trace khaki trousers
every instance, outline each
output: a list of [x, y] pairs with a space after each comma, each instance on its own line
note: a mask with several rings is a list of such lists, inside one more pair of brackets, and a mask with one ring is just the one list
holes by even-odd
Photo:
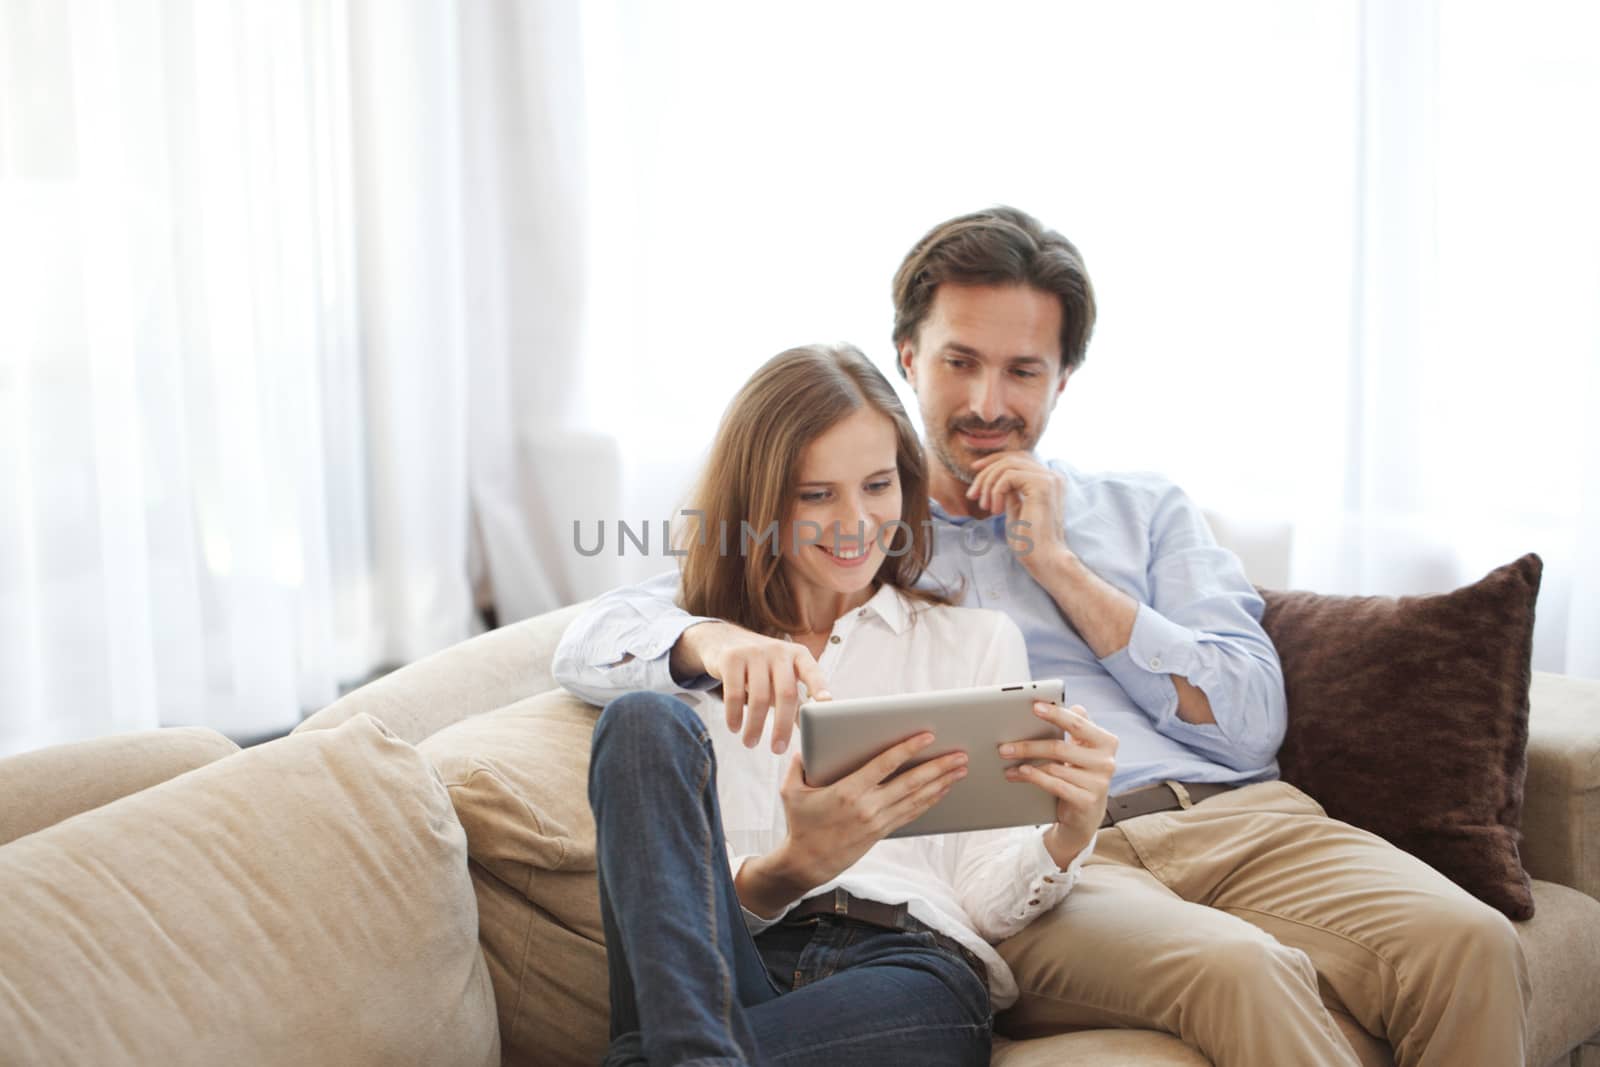
[[1024, 1038], [1073, 1028], [1136, 1027], [1165, 1030], [1206, 1054], [1219, 1067], [1277, 1067], [1359, 1063], [1328, 1009], [1346, 1012], [1371, 1034], [1389, 1041], [1399, 1067], [1505, 1067], [1523, 1063], [1528, 977], [1520, 942], [1508, 920], [1420, 861], [1371, 834], [1327, 817], [1320, 805], [1286, 782], [1267, 782], [1224, 793], [1185, 810], [1141, 816], [1102, 830], [1080, 882], [1062, 904], [998, 948], [1015, 973], [1022, 996], [996, 1023], [1001, 1033]]

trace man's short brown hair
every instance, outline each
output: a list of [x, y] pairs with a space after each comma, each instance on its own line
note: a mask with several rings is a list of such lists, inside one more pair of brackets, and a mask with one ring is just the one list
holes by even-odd
[[[913, 338], [931, 308], [938, 285], [948, 282], [977, 285], [1023, 284], [1058, 297], [1063, 311], [1060, 344], [1063, 371], [1075, 370], [1084, 360], [1096, 313], [1093, 289], [1080, 253], [1071, 242], [1023, 211], [1004, 205], [947, 220], [932, 229], [911, 249], [896, 273], [893, 284], [895, 315], [893, 338], [897, 353], [903, 343]], [[903, 378], [906, 372], [902, 362], [895, 360]]]

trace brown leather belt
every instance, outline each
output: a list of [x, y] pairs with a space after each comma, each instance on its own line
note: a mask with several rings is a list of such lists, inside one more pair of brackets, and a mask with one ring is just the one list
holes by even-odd
[[983, 960], [959, 941], [941, 933], [910, 915], [906, 903], [890, 904], [859, 898], [838, 887], [830, 892], [804, 899], [782, 918], [785, 923], [820, 917], [842, 918], [886, 929], [927, 934], [942, 948], [959, 956], [987, 987], [988, 981], [987, 968]]
[[1209, 798], [1236, 788], [1234, 784], [1186, 783], [1168, 780], [1116, 795], [1108, 798], [1106, 814], [1100, 825], [1103, 829], [1125, 820], [1152, 813], [1189, 808]]

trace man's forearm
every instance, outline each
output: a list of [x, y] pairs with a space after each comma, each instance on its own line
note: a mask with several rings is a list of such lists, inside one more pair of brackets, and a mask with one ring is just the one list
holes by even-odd
[[[1042, 561], [1035, 573], [1067, 620], [1099, 659], [1104, 659], [1128, 646], [1138, 611], [1138, 602], [1090, 570], [1075, 554], [1063, 549], [1049, 560]], [[1170, 675], [1178, 700], [1178, 718], [1193, 724], [1213, 724], [1217, 721], [1205, 693], [1180, 676]]]
[[715, 622], [701, 622], [690, 626], [684, 630], [670, 650], [669, 665], [673, 678], [681, 683], [694, 679], [706, 673], [704, 661], [701, 655], [697, 639], [704, 636], [708, 627], [723, 625]]
[[1035, 568], [1035, 575], [1049, 593], [1063, 615], [1098, 658], [1104, 658], [1127, 646], [1130, 640], [1138, 609], [1137, 601], [1095, 574], [1072, 552], [1062, 549]]

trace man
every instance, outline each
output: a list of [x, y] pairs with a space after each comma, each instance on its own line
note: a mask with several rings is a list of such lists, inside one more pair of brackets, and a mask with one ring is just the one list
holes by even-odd
[[[924, 424], [935, 530], [931, 577], [972, 604], [1006, 611], [1024, 631], [1033, 676], [1066, 678], [1069, 697], [1120, 739], [1114, 794], [1080, 884], [1058, 909], [1000, 947], [1022, 991], [1001, 1028], [1025, 1036], [1072, 1027], [1129, 1026], [1167, 1030], [1223, 1065], [1356, 1064], [1334, 1011], [1390, 1042], [1399, 1065], [1521, 1064], [1529, 980], [1518, 940], [1506, 919], [1416, 859], [1363, 831], [1327, 818], [1316, 802], [1278, 778], [1275, 755], [1287, 724], [1280, 663], [1259, 622], [1263, 606], [1233, 556], [1216, 545], [1195, 507], [1174, 486], [1150, 476], [1091, 476], [1032, 454], [1067, 382], [1084, 358], [1095, 315], [1092, 286], [1075, 247], [1022, 211], [998, 208], [943, 222], [913, 247], [895, 276], [895, 339], [900, 371], [916, 392]], [[729, 724], [756, 745], [771, 713], [773, 748], [787, 744], [801, 687], [826, 688], [813, 658], [799, 646], [684, 614], [671, 604], [675, 576], [606, 596], [569, 630], [556, 657], [557, 679], [590, 699], [605, 699], [668, 671], [686, 686], [722, 685]]]

